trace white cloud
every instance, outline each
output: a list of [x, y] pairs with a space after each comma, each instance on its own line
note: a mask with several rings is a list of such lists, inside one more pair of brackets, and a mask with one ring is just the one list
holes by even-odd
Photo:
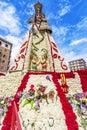
[[74, 56], [75, 58], [75, 52], [66, 46], [67, 47], [62, 47], [60, 51], [62, 55], [65, 59], [67, 62], [73, 59]]
[[67, 55], [66, 59], [68, 60], [66, 61], [71, 61], [83, 58], [87, 63], [87, 57], [86, 53], [80, 54], [74, 53], [73, 51], [73, 55], [70, 51], [70, 53], [65, 54]]
[[57, 27], [53, 25], [52, 27], [53, 33], [57, 35], [58, 36], [63, 35], [64, 37], [67, 33], [68, 29], [67, 27], [62, 27], [64, 26]]
[[80, 29], [86, 29], [87, 31], [87, 17], [85, 17], [77, 24], [77, 28]]
[[0, 28], [3, 30], [8, 31], [8, 33], [19, 34], [20, 32], [20, 24], [18, 16], [16, 14], [16, 10], [14, 6], [7, 4], [9, 3], [4, 2], [0, 2]]
[[7, 3], [5, 2], [0, 2], [0, 6], [3, 8], [5, 6], [7, 6]]
[[63, 6], [59, 12], [59, 15], [60, 17], [65, 15], [66, 14], [70, 11], [71, 7], [70, 5], [66, 5], [64, 8]]
[[83, 38], [81, 39], [72, 41], [70, 44], [70, 45], [74, 46], [72, 45], [77, 45], [84, 42], [87, 42], [87, 38]]
[[71, 4], [69, 0], [62, 0], [64, 1], [61, 0], [60, 4], [59, 2], [59, 9], [58, 13], [59, 17], [61, 17], [70, 12], [71, 8]]
[[51, 12], [49, 12], [49, 14], [47, 16], [48, 19], [52, 19], [56, 20], [56, 22], [62, 21], [62, 16], [63, 16], [70, 12], [71, 8], [72, 8], [70, 2], [71, 1], [65, 0], [60, 0], [60, 3], [59, 1], [57, 8], [58, 8], [55, 13], [55, 14]]
[[23, 36], [24, 34], [20, 36], [21, 29], [21, 25], [19, 19], [18, 15], [17, 17], [16, 8], [14, 6], [5, 2], [0, 2], [0, 15], [1, 13], [0, 18], [0, 29], [4, 31], [5, 32], [7, 32], [7, 35], [4, 34], [0, 35], [1, 37], [12, 43], [13, 43], [11, 55], [10, 64], [12, 64], [12, 62], [15, 58], [19, 50], [23, 40], [24, 36]]
[[11, 53], [10, 66], [16, 57], [19, 51], [21, 45], [19, 44], [15, 46], [14, 46]]
[[8, 35], [4, 37], [6, 38], [6, 40], [12, 43], [14, 44], [12, 45], [17, 45], [21, 43], [22, 43], [22, 35], [20, 39], [20, 37], [17, 37], [12, 35]]
[[28, 3], [23, 13], [31, 16], [34, 15], [34, 3], [30, 4], [31, 3]]
[[19, 51], [20, 47], [22, 44], [23, 40], [23, 36], [19, 37], [14, 36], [10, 35], [8, 35], [4, 38], [6, 38], [6, 40], [12, 43], [13, 43], [11, 55], [10, 64], [11, 65], [13, 61], [16, 57]]
[[66, 27], [61, 26], [57, 27], [53, 25], [52, 28], [53, 32], [53, 36], [55, 40], [58, 45], [58, 46], [62, 46], [65, 41], [66, 36], [68, 31], [68, 28]]
[[83, 53], [79, 54], [73, 50], [72, 50], [69, 48], [62, 48], [61, 51], [62, 56], [64, 57], [67, 62], [75, 60], [82, 58], [87, 62], [87, 55], [84, 51]]

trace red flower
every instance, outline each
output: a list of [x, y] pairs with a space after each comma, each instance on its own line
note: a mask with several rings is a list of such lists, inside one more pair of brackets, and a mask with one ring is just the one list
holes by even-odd
[[49, 96], [50, 99], [53, 99], [54, 97], [54, 91], [50, 91]]
[[63, 111], [65, 116], [65, 120], [67, 127], [68, 130], [78, 130], [78, 123], [76, 121], [76, 116], [72, 109], [72, 108], [65, 95], [61, 88], [60, 84], [58, 82], [56, 73], [55, 76], [53, 73], [53, 80], [56, 86], [56, 90], [58, 94], [58, 95], [60, 98], [60, 103], [61, 101]]
[[46, 87], [41, 85], [39, 88], [39, 90], [43, 95], [46, 89]]
[[55, 54], [51, 57], [56, 58], [57, 58], [57, 54]]
[[83, 71], [85, 70], [80, 70], [79, 72], [78, 70], [79, 77], [80, 75], [80, 79], [82, 86], [82, 88], [83, 92], [87, 92], [87, 70]]
[[[19, 109], [19, 104], [18, 103], [20, 98], [18, 98], [16, 94], [20, 92], [21, 91], [22, 93], [25, 88], [29, 78], [29, 73], [26, 73], [22, 80], [20, 85], [14, 97], [13, 103], [15, 100], [16, 106], [17, 104], [17, 109]], [[3, 121], [3, 125], [4, 124], [1, 129], [2, 130], [10, 130], [11, 123], [12, 113], [12, 108], [13, 102], [12, 105], [9, 107], [7, 113], [6, 111], [6, 115]], [[4, 125], [5, 125], [5, 126], [4, 127]]]

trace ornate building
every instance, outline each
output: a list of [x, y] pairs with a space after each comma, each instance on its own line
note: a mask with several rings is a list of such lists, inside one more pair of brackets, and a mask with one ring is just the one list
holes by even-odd
[[[86, 105], [87, 103], [87, 92], [86, 94], [87, 88], [87, 72], [82, 72], [82, 71], [71, 73], [64, 59], [61, 55], [56, 45], [56, 44], [51, 35], [52, 31], [51, 27], [48, 26], [47, 20], [42, 10], [42, 4], [38, 1], [34, 6], [35, 10], [35, 14], [33, 18], [28, 20], [31, 25], [31, 29], [26, 35], [25, 39], [19, 51], [19, 53], [14, 62], [10, 68], [6, 76], [0, 78], [0, 113], [1, 111], [0, 117], [1, 121], [0, 126], [1, 130], [7, 130], [11, 129], [12, 130], [16, 129], [21, 130], [50, 130], [85, 130], [87, 127], [86, 117], [87, 115], [86, 111], [87, 109]], [[83, 116], [80, 115], [83, 114]]]
[[12, 43], [9, 42], [0, 37], [0, 72], [2, 72], [6, 73], [9, 67], [10, 59], [12, 47]]

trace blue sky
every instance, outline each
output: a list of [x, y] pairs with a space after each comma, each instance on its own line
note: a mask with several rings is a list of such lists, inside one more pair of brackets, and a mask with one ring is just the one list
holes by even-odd
[[[53, 37], [63, 57], [64, 57], [67, 62], [73, 60], [81, 58], [84, 58], [86, 61], [87, 63], [87, 0], [43, 0], [39, 0], [43, 5], [43, 11], [48, 20], [49, 25], [51, 26], [53, 31], [52, 34]], [[34, 13], [34, 10], [33, 5], [38, 1], [34, 0], [0, 0], [0, 36], [13, 43], [13, 48], [12, 50], [11, 63], [16, 56], [21, 45], [22, 44], [26, 33], [30, 27], [31, 26], [27, 23], [28, 19], [32, 17]]]

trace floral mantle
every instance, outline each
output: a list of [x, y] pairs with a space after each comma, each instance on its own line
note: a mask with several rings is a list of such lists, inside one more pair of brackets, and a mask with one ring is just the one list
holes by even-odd
[[13, 97], [3, 97], [1, 98], [0, 99], [0, 124], [3, 116], [4, 116], [8, 109], [12, 104]]
[[[54, 102], [54, 98], [56, 94], [58, 99], [59, 98], [60, 98], [60, 102], [62, 106], [61, 110], [62, 109], [63, 110], [65, 119], [63, 117], [63, 121], [64, 119], [67, 127], [67, 130], [79, 130], [77, 129], [81, 128], [81, 130], [86, 130], [87, 128], [86, 115], [87, 117], [87, 93], [83, 93], [74, 95], [67, 98], [66, 97], [65, 93], [62, 90], [61, 86], [58, 81], [58, 77], [59, 78], [57, 73], [37, 73], [39, 74], [32, 73], [28, 73], [30, 72], [26, 73], [21, 81], [21, 83], [14, 97], [11, 97], [11, 99], [8, 98], [4, 99], [6, 103], [6, 108], [7, 108], [5, 112], [6, 112], [5, 117], [3, 121], [3, 126], [1, 130], [9, 130], [11, 124], [12, 110], [13, 101], [15, 101], [18, 109], [19, 111], [20, 107], [21, 106], [19, 106], [22, 100], [20, 99], [23, 99], [22, 106], [24, 109], [29, 103], [31, 111], [39, 111], [41, 107], [40, 106], [43, 101], [43, 100], [47, 103], [45, 104], [49, 104], [49, 102], [48, 101], [50, 98], [51, 103]], [[45, 77], [45, 81], [47, 81], [52, 84], [53, 82], [55, 89], [49, 89], [49, 91], [46, 91], [47, 87], [46, 85], [37, 84], [38, 87], [34, 88], [36, 87], [31, 83], [29, 88], [26, 94], [24, 96], [24, 90], [26, 89], [28, 81], [30, 80], [31, 75], [36, 75], [36, 77], [39, 77], [39, 75], [44, 75]], [[53, 124], [55, 124], [53, 117], [49, 117], [49, 119], [52, 123]], [[66, 76], [72, 77], [74, 75], [69, 75], [67, 72]], [[79, 94], [80, 96], [80, 98], [76, 98], [78, 97]], [[31, 123], [32, 126], [34, 126], [34, 122], [33, 124]], [[72, 121], [73, 123], [73, 128], [72, 125]], [[2, 100], [1, 103], [2, 104], [3, 104]], [[85, 99], [82, 98], [86, 97], [85, 98]], [[69, 99], [69, 103], [68, 101]], [[47, 105], [49, 106], [51, 105]], [[51, 123], [49, 124], [51, 125]], [[66, 130], [65, 128], [64, 130]], [[6, 102], [7, 101], [9, 102]], [[57, 115], [57, 112], [56, 113]]]

